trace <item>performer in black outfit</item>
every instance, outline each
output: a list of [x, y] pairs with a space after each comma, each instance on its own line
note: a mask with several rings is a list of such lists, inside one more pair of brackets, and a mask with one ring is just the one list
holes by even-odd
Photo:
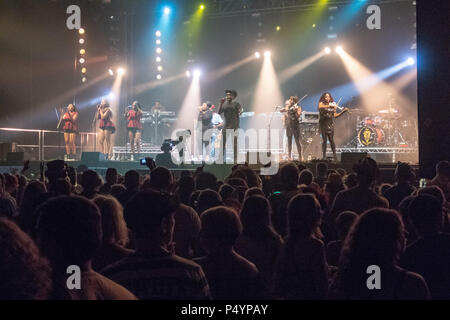
[[299, 98], [296, 96], [291, 96], [287, 102], [285, 107], [280, 110], [280, 112], [286, 113], [284, 120], [288, 142], [288, 154], [289, 160], [292, 160], [292, 137], [294, 137], [298, 152], [300, 162], [302, 159], [302, 150], [300, 140], [300, 127], [299, 120], [302, 111], [301, 106], [298, 105]]
[[[243, 111], [243, 109], [239, 102], [235, 101], [237, 94], [236, 90], [232, 89], [225, 90], [226, 97], [221, 99], [218, 113], [219, 115], [223, 114], [225, 121], [224, 126], [222, 132], [222, 138], [223, 154], [225, 160], [226, 158], [226, 147], [227, 134], [227, 130], [239, 130], [239, 118]], [[233, 147], [234, 151], [234, 161], [236, 164], [237, 156], [237, 136], [235, 133]]]
[[322, 138], [322, 145], [323, 159], [326, 159], [327, 139], [330, 141], [330, 145], [332, 149], [334, 161], [337, 161], [336, 150], [334, 139], [334, 119], [342, 115], [343, 113], [349, 111], [345, 107], [341, 112], [337, 113], [337, 109], [338, 105], [334, 101], [330, 93], [326, 92], [320, 98], [318, 108], [320, 116], [319, 119], [319, 126]]
[[199, 127], [201, 124], [201, 128], [202, 142], [200, 155], [201, 153], [203, 158], [204, 157], [208, 147], [211, 137], [205, 137], [205, 132], [210, 129], [212, 128], [212, 121], [213, 113], [211, 109], [213, 103], [209, 102], [204, 102], [200, 108], [200, 109], [198, 117], [198, 123]]

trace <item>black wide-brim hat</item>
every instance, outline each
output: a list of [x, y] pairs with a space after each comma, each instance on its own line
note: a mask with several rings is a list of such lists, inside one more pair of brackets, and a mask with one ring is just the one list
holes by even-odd
[[237, 91], [234, 89], [227, 89], [225, 92], [225, 94], [230, 93], [235, 99], [237, 96]]

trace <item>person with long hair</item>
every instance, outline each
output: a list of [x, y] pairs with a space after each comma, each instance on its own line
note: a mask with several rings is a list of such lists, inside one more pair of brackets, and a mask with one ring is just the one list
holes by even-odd
[[136, 149], [139, 156], [141, 148], [140, 145], [143, 127], [141, 121], [142, 113], [143, 115], [142, 109], [138, 101], [134, 101], [130, 109], [126, 110], [125, 117], [128, 122], [127, 126], [128, 136], [130, 144], [130, 147], [132, 155], [132, 160], [134, 160], [134, 156]]
[[99, 139], [100, 149], [103, 154], [104, 152], [106, 159], [111, 158], [112, 152], [111, 135], [115, 133], [115, 126], [113, 122], [112, 123], [113, 114], [108, 101], [103, 98], [98, 108], [97, 114], [97, 118], [99, 121], [99, 126], [100, 130]]
[[320, 204], [313, 194], [298, 194], [291, 199], [288, 205], [288, 232], [277, 264], [274, 281], [274, 293], [276, 297], [283, 299], [296, 300], [325, 299], [328, 291], [328, 267], [325, 256], [325, 246], [321, 239], [322, 235], [319, 227], [321, 221]]
[[92, 201], [98, 206], [101, 215], [102, 229], [102, 244], [100, 248], [96, 253], [92, 262], [94, 270], [100, 271], [105, 267], [123, 258], [128, 256], [135, 251], [126, 248], [129, 243], [128, 230], [123, 214], [123, 208], [117, 199], [112, 196], [97, 195]]
[[292, 137], [294, 137], [300, 161], [302, 160], [302, 152], [300, 140], [300, 126], [299, 119], [301, 115], [302, 109], [298, 104], [299, 98], [296, 96], [291, 96], [286, 102], [286, 106], [279, 111], [285, 114], [284, 122], [285, 124], [286, 132], [288, 147], [288, 156], [289, 160], [292, 160]]
[[76, 160], [76, 145], [75, 143], [76, 135], [78, 132], [78, 112], [76, 106], [73, 104], [69, 104], [66, 110], [63, 115], [62, 119], [64, 122], [63, 131], [64, 129], [64, 137], [66, 153], [66, 160]]
[[[398, 213], [394, 210], [379, 208], [374, 208], [363, 213], [356, 221], [345, 240], [341, 253], [341, 258], [339, 262], [339, 269], [333, 281], [330, 292], [330, 299], [363, 299], [402, 300], [429, 299], [429, 293], [427, 285], [422, 276], [399, 267], [398, 262], [405, 245], [405, 232], [403, 223]], [[369, 266], [377, 266], [381, 273], [381, 288], [369, 290], [368, 284], [371, 273], [367, 272]]]
[[13, 222], [4, 218], [0, 218], [0, 272], [1, 276], [0, 287], [0, 300], [46, 300], [50, 298], [52, 293], [52, 280], [50, 264], [41, 254], [38, 248], [32, 239]]
[[334, 139], [334, 119], [340, 116], [349, 110], [345, 107], [341, 112], [337, 112], [338, 105], [335, 103], [333, 98], [329, 92], [324, 92], [319, 100], [318, 108], [319, 112], [319, 126], [322, 137], [322, 147], [323, 159], [326, 159], [327, 140], [329, 141], [333, 154], [334, 161], [337, 161], [336, 150]]
[[240, 211], [240, 217], [243, 227], [242, 235], [238, 238], [235, 247], [236, 251], [244, 257], [253, 262], [260, 272], [264, 284], [267, 289], [271, 288], [276, 261], [281, 249], [283, 242], [282, 238], [275, 230], [271, 221], [272, 210], [269, 202], [264, 196], [258, 195], [254, 195], [248, 197], [244, 202]]

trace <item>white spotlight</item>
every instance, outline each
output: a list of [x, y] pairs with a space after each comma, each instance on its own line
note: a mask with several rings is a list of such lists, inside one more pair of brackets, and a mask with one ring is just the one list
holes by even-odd
[[108, 97], [110, 100], [114, 100], [115, 98], [115, 94], [112, 92], [110, 92], [108, 96]]
[[337, 46], [335, 50], [336, 52], [336, 53], [340, 54], [343, 53], [344, 50], [342, 46]]
[[109, 74], [112, 76], [114, 76], [114, 72], [111, 68], [109, 69], [108, 70]]
[[85, 63], [85, 59], [84, 58], [80, 58], [79, 61], [80, 64], [84, 64]]
[[271, 52], [269, 51], [265, 51], [264, 54], [265, 57], [267, 58], [271, 57]]
[[125, 69], [121, 67], [117, 69], [117, 73], [120, 75], [123, 75], [125, 73]]
[[324, 51], [326, 54], [330, 54], [331, 53], [331, 49], [328, 47], [327, 46], [324, 50]]
[[161, 31], [157, 30], [159, 31], [156, 31], [155, 35], [157, 36], [155, 37], [161, 37], [162, 34]]
[[162, 52], [162, 50], [159, 46], [156, 50], [156, 53], [161, 54]]
[[155, 41], [156, 45], [160, 45], [161, 44], [161, 40], [159, 39], [158, 39]]
[[191, 76], [191, 75], [190, 71], [186, 71], [186, 75], [189, 79]]
[[414, 65], [415, 61], [412, 57], [409, 57], [407, 60], [408, 65]]
[[157, 69], [158, 71], [162, 71], [163, 69], [163, 67], [162, 66], [158, 66]]
[[83, 76], [82, 81], [84, 84], [87, 80], [87, 78], [85, 77], [84, 78]]
[[194, 71], [194, 76], [196, 77], [200, 77], [201, 75], [201, 70], [197, 69], [195, 70]]
[[256, 59], [260, 59], [261, 56], [260, 52], [255, 52], [255, 55]]
[[164, 10], [164, 14], [166, 14], [167, 15], [171, 13], [171, 9], [169, 7], [165, 7]]
[[163, 79], [162, 78], [161, 74], [159, 74], [155, 77], [159, 80]]
[[80, 44], [84, 44], [85, 43], [85, 39], [81, 38], [80, 37], [79, 42]]
[[157, 56], [159, 57], [156, 57], [156, 62], [161, 62], [161, 57]]

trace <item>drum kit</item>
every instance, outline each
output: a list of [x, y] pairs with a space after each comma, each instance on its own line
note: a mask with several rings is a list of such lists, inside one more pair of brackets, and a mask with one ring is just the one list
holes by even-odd
[[[412, 147], [416, 142], [414, 136], [414, 121], [407, 119], [395, 108], [390, 106], [386, 109], [380, 109], [377, 113], [366, 115], [362, 112], [359, 113], [356, 120], [357, 136], [355, 139], [358, 147], [392, 147], [396, 148], [401, 147]], [[360, 110], [352, 110], [352, 112], [358, 111]]]

